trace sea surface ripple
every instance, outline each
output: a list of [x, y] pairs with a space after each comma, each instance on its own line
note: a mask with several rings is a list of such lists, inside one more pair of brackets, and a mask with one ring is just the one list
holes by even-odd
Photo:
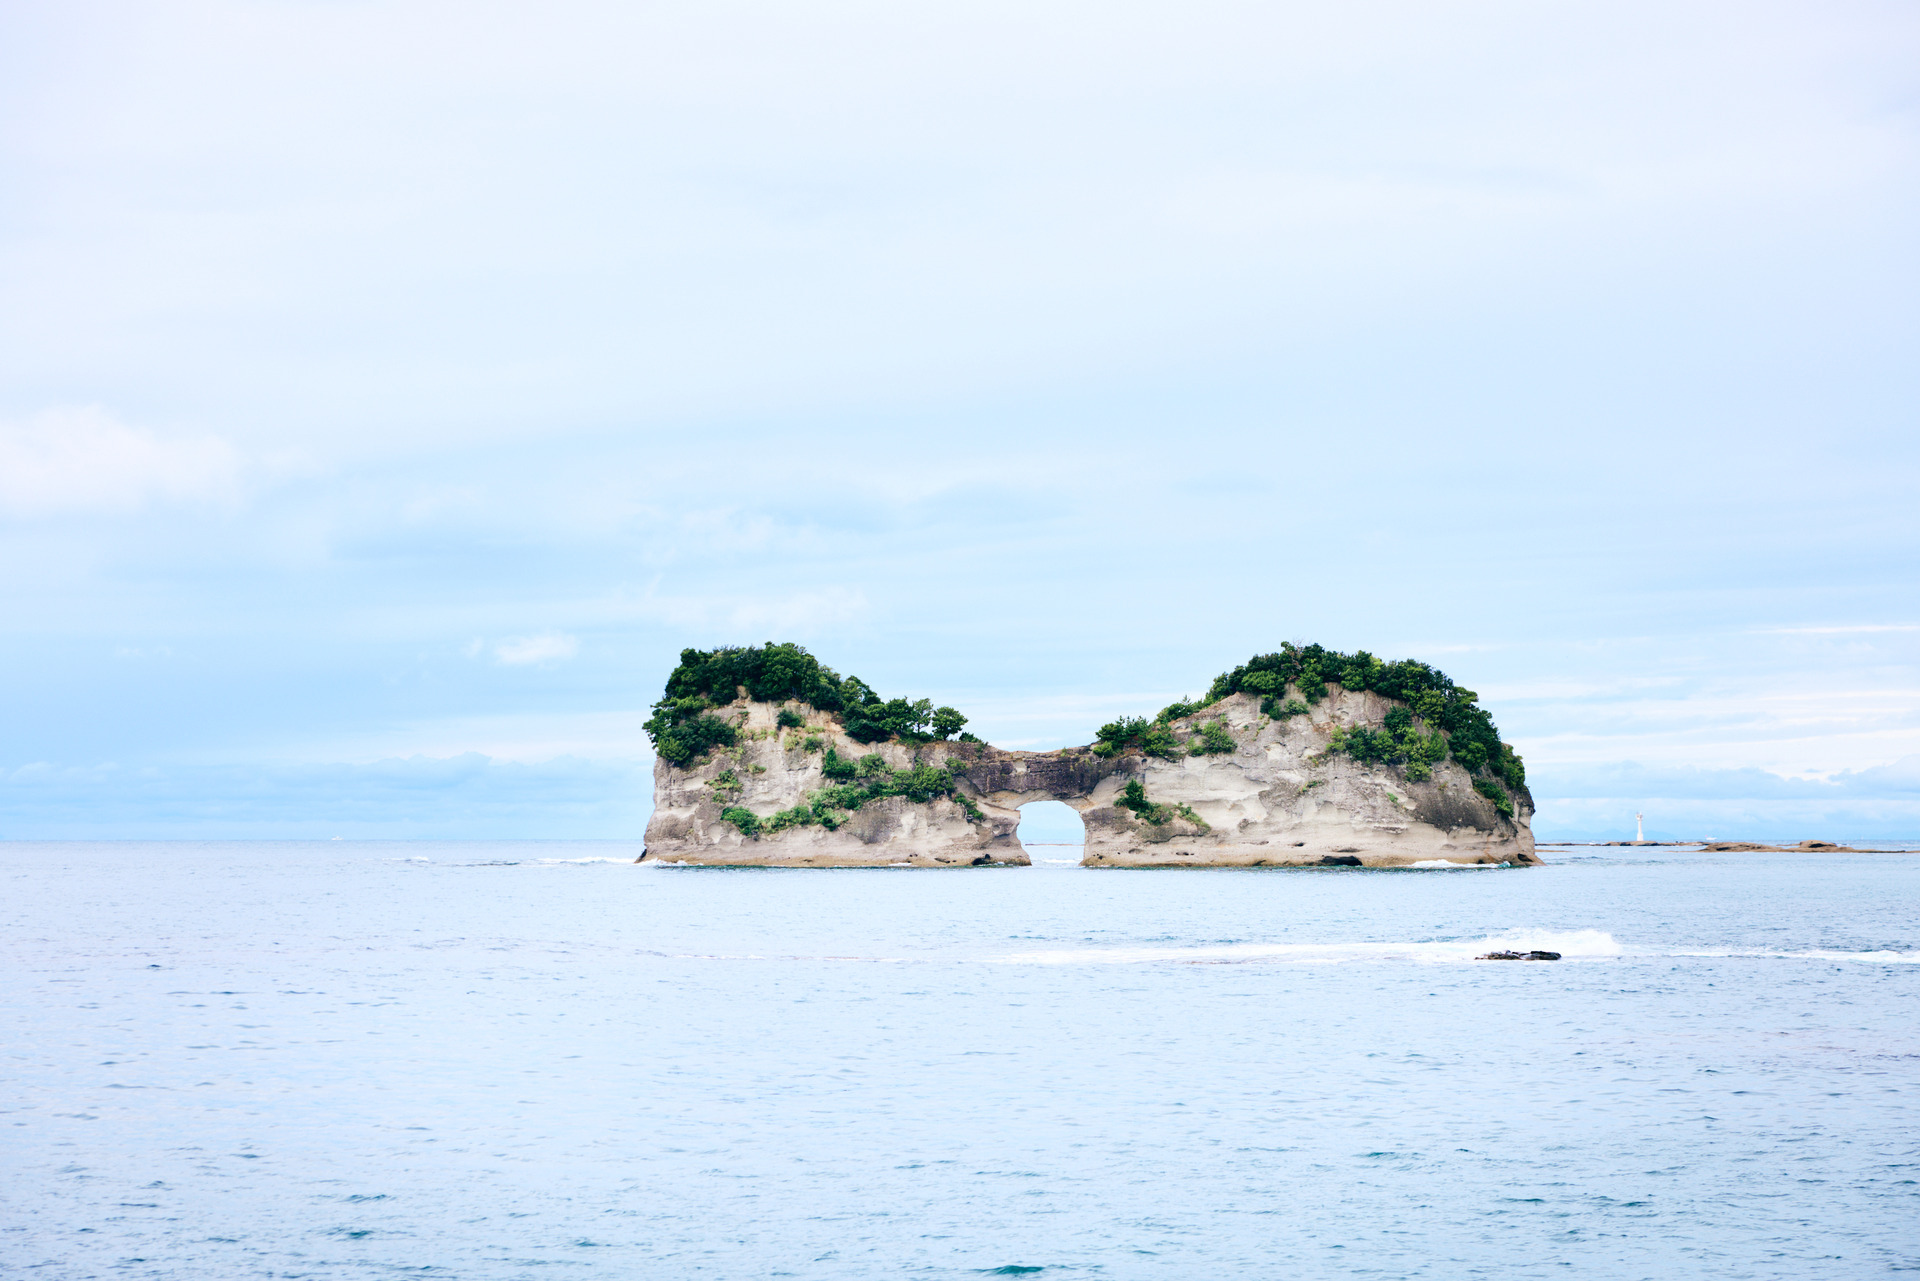
[[[610, 843], [7, 843], [0, 847], [6, 981], [0, 1021], [0, 1273], [37, 1278], [965, 1278], [1864, 1278], [1920, 1267], [1920, 855], [1573, 850], [1528, 870], [1086, 870], [1056, 862], [1025, 869], [800, 871], [633, 866], [634, 846]], [[1560, 950], [1559, 963], [1475, 961], [1497, 948]]]

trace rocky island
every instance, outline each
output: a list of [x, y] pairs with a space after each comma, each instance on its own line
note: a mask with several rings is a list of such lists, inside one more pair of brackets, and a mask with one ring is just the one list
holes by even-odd
[[812, 867], [1025, 865], [1030, 861], [1015, 836], [1021, 804], [1047, 799], [1069, 803], [1085, 821], [1084, 866], [1400, 867], [1428, 863], [1537, 865], [1523, 765], [1473, 694], [1426, 664], [1289, 644], [1218, 676], [1204, 697], [1102, 726], [1090, 745], [1045, 752], [999, 750], [964, 732], [965, 716], [927, 700], [883, 699], [857, 677], [842, 678], [796, 644], [684, 651], [647, 726], [656, 748], [655, 806], [640, 862]]

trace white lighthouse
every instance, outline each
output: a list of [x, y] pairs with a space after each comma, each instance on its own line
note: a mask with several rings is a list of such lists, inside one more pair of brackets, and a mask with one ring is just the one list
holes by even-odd
[[1636, 812], [1636, 842], [1640, 843], [1645, 841], [1642, 819], [1642, 814]]

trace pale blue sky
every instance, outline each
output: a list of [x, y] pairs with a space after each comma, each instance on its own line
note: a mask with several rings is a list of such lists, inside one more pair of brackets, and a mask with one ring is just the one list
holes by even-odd
[[1652, 835], [1920, 836], [1920, 602], [1917, 598], [1920, 13], [1909, 4], [867, 4], [81, 3], [0, 14], [0, 805], [0, 835], [636, 835], [648, 809], [644, 713], [681, 646], [793, 638], [883, 691], [952, 701], [1003, 746], [1080, 743], [1115, 712], [1148, 711], [1289, 638], [1431, 660], [1477, 691], [1528, 759], [1546, 835], [1620, 836], [1643, 809]]

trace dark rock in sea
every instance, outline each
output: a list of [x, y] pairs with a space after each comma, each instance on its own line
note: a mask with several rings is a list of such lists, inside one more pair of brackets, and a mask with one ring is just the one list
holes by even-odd
[[1524, 953], [1513, 951], [1497, 951], [1475, 958], [1485, 960], [1518, 960], [1555, 961], [1561, 959], [1562, 954], [1549, 951], [1536, 950]]

